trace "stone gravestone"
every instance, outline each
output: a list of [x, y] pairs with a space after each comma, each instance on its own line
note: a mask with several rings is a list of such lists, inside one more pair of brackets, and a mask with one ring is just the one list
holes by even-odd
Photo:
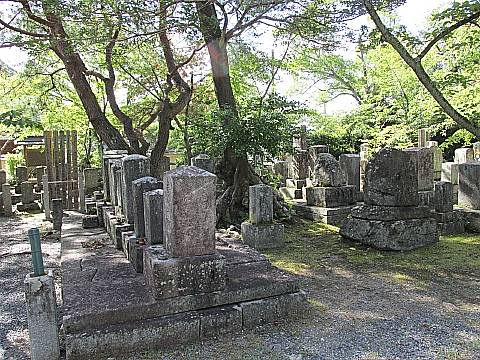
[[442, 167], [443, 159], [443, 155], [442, 151], [438, 146], [438, 142], [436, 141], [428, 141], [427, 143], [427, 147], [433, 149], [434, 161], [434, 174], [435, 180], [440, 180], [441, 178]]
[[410, 250], [433, 243], [438, 241], [437, 221], [432, 219], [428, 207], [418, 207], [418, 179], [417, 162], [414, 156], [404, 151], [384, 147], [368, 164], [366, 169], [365, 194], [365, 205], [354, 208], [350, 216], [341, 227], [340, 233], [343, 237], [385, 250]]
[[122, 192], [122, 210], [128, 223], [133, 224], [134, 218], [134, 211], [133, 195], [132, 182], [137, 179], [150, 175], [150, 160], [146, 157], [142, 155], [130, 155], [123, 158], [121, 172], [122, 176], [121, 180]]
[[317, 159], [320, 155], [321, 154], [325, 153], [329, 153], [329, 149], [328, 145], [313, 145], [315, 146], [310, 146], [308, 150], [309, 154], [309, 177], [313, 179], [314, 168], [317, 161]]
[[143, 193], [144, 203], [145, 234], [145, 241], [147, 245], [163, 244], [163, 194], [164, 194], [162, 189], [158, 189]]
[[103, 152], [102, 165], [102, 173], [103, 183], [104, 197], [107, 201], [111, 200], [110, 197], [110, 192], [112, 187], [110, 185], [111, 177], [110, 170], [110, 166], [111, 160], [116, 159], [120, 159], [128, 155], [128, 151], [124, 150], [107, 150]]
[[121, 170], [121, 159], [110, 159], [108, 162], [108, 168], [109, 198], [113, 206], [117, 206], [121, 205], [121, 198], [117, 196], [117, 192], [116, 173]]
[[427, 143], [430, 137], [430, 135], [428, 129], [424, 128], [422, 128], [418, 130], [418, 148], [422, 148], [427, 147]]
[[366, 166], [370, 157], [370, 152], [369, 145], [366, 143], [360, 145], [360, 191], [363, 192], [364, 188], [365, 178]]
[[42, 177], [45, 173], [45, 167], [43, 166], [37, 166], [35, 169], [36, 179], [37, 183], [36, 184], [36, 191], [40, 192], [42, 189], [43, 188]]
[[356, 154], [342, 154], [339, 158], [339, 164], [341, 169], [346, 177], [346, 184], [349, 185], [355, 186], [356, 191], [360, 191], [360, 155]]
[[273, 164], [273, 173], [281, 177], [280, 181], [283, 186], [285, 185], [286, 181], [289, 176], [289, 163], [286, 161], [278, 161]]
[[471, 163], [459, 164], [459, 183], [458, 204], [464, 207], [475, 210], [480, 210], [480, 162], [469, 162]]
[[25, 166], [20, 166], [16, 167], [15, 172], [16, 180], [15, 193], [20, 194], [21, 194], [21, 184], [24, 182], [28, 181], [28, 168]]
[[136, 238], [145, 238], [145, 229], [144, 206], [144, 193], [153, 190], [162, 188], [162, 183], [157, 179], [153, 177], [147, 176], [133, 181], [132, 184], [133, 193], [134, 211], [134, 230]]
[[200, 154], [192, 158], [192, 166], [195, 166], [199, 168], [207, 171], [213, 174], [215, 171], [215, 165], [214, 161], [209, 155], [205, 154]]
[[459, 177], [458, 172], [459, 164], [458, 164], [454, 162], [447, 162], [442, 164], [441, 182], [442, 181], [447, 182], [451, 182], [453, 186], [453, 202], [454, 204], [458, 204], [458, 185]]
[[455, 163], [460, 164], [467, 163], [474, 160], [474, 150], [471, 148], [460, 148], [455, 150]]
[[85, 185], [85, 194], [88, 195], [92, 195], [94, 191], [99, 190], [101, 187], [100, 176], [100, 169], [94, 168], [85, 168], [83, 171]]
[[306, 197], [307, 205], [329, 208], [344, 206], [355, 203], [355, 187], [346, 185], [346, 177], [338, 162], [332, 154], [325, 153], [319, 155], [316, 161], [312, 182], [312, 186], [306, 188]]
[[216, 176], [204, 170], [194, 167], [182, 166], [164, 174], [164, 201], [163, 208], [164, 246], [158, 245], [146, 247], [144, 254], [144, 273], [147, 283], [152, 290], [153, 296], [158, 299], [218, 291], [224, 289], [226, 284], [225, 259], [215, 252], [215, 229], [216, 217], [215, 206]]
[[263, 185], [249, 186], [249, 220], [242, 223], [241, 228], [243, 241], [248, 245], [257, 249], [262, 249], [277, 248], [283, 246], [284, 228], [282, 224], [275, 224], [273, 220], [273, 194], [271, 186]]
[[474, 156], [474, 160], [479, 161], [480, 161], [480, 142], [476, 142], [473, 144]]
[[435, 202], [434, 200], [435, 211], [433, 215], [437, 222], [440, 234], [445, 235], [459, 234], [465, 232], [465, 225], [464, 218], [460, 212], [454, 211], [453, 204], [453, 186], [451, 182], [446, 182], [440, 181], [435, 183]]
[[5, 170], [1, 169], [0, 170], [0, 187], [4, 184], [6, 183], [7, 175]]
[[418, 176], [418, 191], [432, 191], [434, 186], [434, 179], [435, 175], [434, 170], [434, 153], [433, 148], [411, 148], [403, 150], [412, 155], [416, 165]]
[[299, 130], [299, 133], [294, 136], [293, 139], [293, 147], [294, 151], [299, 151], [306, 150], [308, 149], [307, 138], [307, 133], [306, 126], [304, 125], [303, 124]]
[[79, 208], [80, 212], [85, 214], [86, 212], [86, 201], [85, 184], [85, 180], [83, 171], [79, 171], [78, 175], [78, 179], [79, 199]]
[[6, 216], [10, 216], [13, 214], [12, 203], [11, 187], [9, 184], [5, 183], [1, 185], [2, 193], [3, 205], [4, 211], [4, 215]]

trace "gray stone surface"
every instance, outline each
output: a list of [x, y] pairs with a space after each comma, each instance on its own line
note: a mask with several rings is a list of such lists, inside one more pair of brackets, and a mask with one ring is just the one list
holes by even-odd
[[480, 142], [476, 142], [473, 144], [474, 156], [474, 160], [479, 161], [480, 161]]
[[17, 166], [15, 170], [15, 175], [17, 184], [20, 184], [26, 181], [28, 181], [28, 170], [26, 166]]
[[102, 169], [103, 187], [105, 198], [105, 200], [111, 200], [110, 196], [111, 186], [110, 182], [112, 180], [110, 172], [110, 166], [111, 162], [115, 159], [120, 159], [125, 156], [129, 153], [126, 151], [120, 150], [121, 153], [110, 153], [104, 152], [102, 159]]
[[89, 195], [93, 194], [94, 191], [101, 189], [101, 176], [100, 178], [101, 169], [97, 168], [86, 168], [83, 170], [85, 185], [85, 192], [88, 196]]
[[339, 158], [339, 163], [341, 169], [345, 175], [346, 179], [346, 184], [355, 186], [356, 190], [360, 191], [360, 154], [342, 154]]
[[163, 229], [163, 194], [164, 194], [162, 189], [158, 189], [147, 192], [143, 194], [144, 202], [145, 235], [145, 241], [147, 245], [163, 244], [164, 240]]
[[286, 180], [289, 176], [289, 170], [288, 172], [289, 163], [286, 161], [276, 161], [273, 166], [273, 170], [274, 174], [281, 176], [281, 181], [283, 182], [287, 181]]
[[133, 224], [135, 211], [134, 207], [132, 182], [137, 179], [150, 175], [150, 159], [141, 155], [130, 155], [122, 158], [122, 209], [127, 222]]
[[434, 164], [434, 152], [433, 148], [411, 148], [403, 150], [412, 155], [415, 161], [418, 175], [418, 183], [417, 181], [419, 191], [426, 191], [433, 190], [434, 184], [435, 173]]
[[258, 250], [277, 248], [284, 246], [284, 226], [281, 224], [252, 224], [248, 222], [243, 222], [241, 225], [241, 230], [243, 242], [248, 245]]
[[418, 146], [419, 148], [423, 148], [427, 146], [427, 143], [430, 137], [429, 130], [426, 128], [422, 128], [418, 130]]
[[294, 179], [287, 179], [286, 182], [286, 186], [290, 188], [298, 189], [302, 190], [301, 189], [305, 187], [310, 183], [305, 179], [300, 180]]
[[437, 212], [444, 213], [453, 211], [453, 187], [452, 183], [440, 181], [435, 183], [434, 189], [435, 193], [434, 200], [435, 211]]
[[480, 210], [462, 209], [461, 210], [464, 215], [465, 221], [465, 228], [470, 231], [477, 233], [480, 233]]
[[21, 183], [22, 202], [24, 205], [33, 203], [34, 201], [34, 184], [27, 181]]
[[388, 221], [370, 220], [351, 217], [345, 221], [340, 230], [341, 236], [382, 250], [391, 250], [402, 251], [411, 250], [437, 242], [439, 237], [437, 227], [437, 222], [433, 219], [429, 218]]
[[431, 190], [427, 191], [420, 191], [418, 192], [419, 206], [425, 206], [431, 208], [432, 210], [435, 209], [435, 192], [434, 190]]
[[113, 206], [117, 206], [121, 204], [121, 197], [118, 197], [117, 190], [118, 186], [117, 185], [117, 178], [116, 173], [121, 170], [121, 159], [120, 158], [116, 159], [108, 159], [108, 168], [109, 190], [109, 195], [110, 201]]
[[[122, 173], [121, 169], [117, 167], [113, 167], [114, 173], [113, 172], [114, 177], [114, 181], [113, 184], [115, 188], [115, 213], [120, 217], [124, 218], [124, 214], [123, 205], [124, 207], [123, 194]], [[133, 203], [132, 206], [133, 208]]]
[[210, 158], [210, 156], [206, 154], [200, 154], [192, 158], [192, 165], [209, 172], [213, 174], [215, 171], [215, 164], [214, 159]]
[[397, 149], [387, 148], [383, 148], [367, 163], [366, 170], [364, 192], [364, 199], [365, 203], [370, 205], [391, 206], [416, 206], [418, 203], [418, 178], [415, 158], [407, 153]]
[[135, 233], [138, 238], [145, 238], [145, 228], [144, 205], [144, 193], [153, 190], [162, 188], [162, 183], [155, 178], [150, 176], [146, 176], [133, 181], [132, 183], [133, 197], [133, 206], [134, 210], [133, 217], [134, 229]]
[[53, 228], [53, 229], [57, 231], [61, 231], [62, 227], [63, 219], [63, 206], [62, 199], [52, 199], [51, 203], [52, 205]]
[[332, 208], [328, 208], [315, 206], [308, 206], [305, 201], [298, 201], [298, 200], [292, 203], [293, 208], [299, 217], [315, 221], [320, 221], [326, 224], [338, 227], [340, 227], [346, 219], [350, 214], [355, 205], [344, 206]]
[[292, 166], [294, 179], [301, 180], [305, 179], [309, 177], [309, 154], [307, 150], [297, 150], [293, 156]]
[[346, 185], [346, 178], [344, 173], [341, 168], [339, 163], [333, 155], [326, 153], [322, 153], [317, 156], [313, 171], [312, 186], [329, 187], [337, 187]]
[[307, 138], [306, 128], [307, 127], [303, 126], [299, 129], [299, 132], [293, 136], [293, 147], [294, 151], [301, 150], [306, 150], [308, 149]]
[[24, 282], [28, 327], [30, 340], [31, 360], [53, 360], [60, 359], [60, 350], [57, 323], [57, 315], [55, 289], [52, 271], [48, 271], [46, 275], [35, 277], [27, 275]]
[[4, 214], [6, 216], [10, 216], [13, 214], [12, 201], [11, 187], [10, 185], [5, 183], [1, 185], [2, 193], [3, 204]]
[[95, 228], [99, 226], [99, 221], [97, 215], [84, 215], [82, 219], [82, 227], [85, 229]]
[[355, 186], [341, 186], [339, 187], [309, 187], [305, 188], [307, 205], [311, 206], [330, 207], [336, 207], [349, 205], [355, 203]]
[[242, 330], [243, 325], [242, 322], [243, 318], [242, 309], [239, 305], [228, 305], [199, 311], [200, 323], [200, 339], [227, 334], [233, 334]]
[[226, 284], [225, 269], [225, 261], [224, 257], [217, 254], [202, 255], [174, 258], [169, 255], [161, 245], [153, 245], [145, 248], [144, 255], [144, 275], [155, 299], [161, 299], [195, 294], [206, 293], [223, 290]]
[[399, 220], [422, 219], [428, 218], [432, 216], [428, 207], [417, 207], [413, 206], [409, 207], [380, 206], [368, 205], [354, 207], [352, 210], [351, 216], [356, 218], [373, 220], [378, 221], [392, 221]]
[[286, 200], [293, 199], [301, 199], [303, 198], [303, 194], [302, 189], [297, 189], [290, 187], [281, 187], [279, 190], [279, 191]]
[[131, 236], [128, 240], [128, 256], [127, 254], [128, 259], [134, 268], [137, 273], [143, 273], [144, 251], [146, 245], [143, 239], [139, 239]]
[[458, 164], [461, 164], [469, 162], [474, 160], [474, 150], [471, 148], [460, 148], [455, 150], [455, 155], [454, 162]]
[[459, 180], [458, 172], [458, 168], [459, 164], [452, 162], [447, 162], [442, 164], [442, 168], [441, 181], [446, 181], [450, 182], [454, 185], [458, 185], [458, 178]]
[[467, 208], [476, 210], [480, 210], [480, 162], [469, 162], [471, 163], [459, 164], [459, 181], [458, 204]]
[[85, 181], [83, 171], [79, 171], [78, 176], [78, 181], [79, 201], [79, 209], [81, 213], [86, 213], [86, 202], [85, 185]]
[[[37, 189], [41, 190], [43, 186], [42, 179], [42, 177], [45, 173], [45, 169], [47, 169], [43, 166], [38, 166], [36, 167], [35, 168], [35, 172], [37, 184]], [[0, 178], [0, 182], [1, 184], [1, 180]]]
[[313, 179], [315, 164], [317, 163], [317, 159], [319, 155], [325, 153], [329, 153], [329, 149], [328, 145], [313, 145], [308, 148], [309, 156], [309, 177]]
[[50, 191], [48, 183], [48, 176], [49, 175], [45, 174], [42, 176], [43, 192], [42, 199], [44, 214], [45, 212], [45, 219], [50, 220], [51, 218], [50, 195]]
[[0, 189], [2, 185], [6, 183], [7, 175], [5, 170], [1, 169], [0, 170]]
[[215, 205], [216, 197], [216, 176], [204, 170], [194, 167], [181, 166], [164, 174], [164, 194], [163, 217], [165, 247], [168, 253], [175, 257], [215, 254], [215, 235], [216, 213]]
[[249, 186], [249, 219], [250, 223], [254, 224], [258, 224], [271, 223], [273, 220], [273, 192], [271, 187], [263, 184], [258, 184], [260, 185]]
[[123, 250], [124, 246], [123, 245], [123, 233], [126, 232], [133, 231], [133, 225], [131, 224], [118, 224], [118, 223], [113, 226], [112, 233], [114, 229], [114, 244], [118, 250]]
[[441, 178], [442, 167], [443, 161], [443, 155], [442, 151], [438, 146], [438, 142], [436, 141], [428, 141], [427, 143], [427, 147], [432, 148], [434, 156], [434, 166], [435, 180], [440, 180]]

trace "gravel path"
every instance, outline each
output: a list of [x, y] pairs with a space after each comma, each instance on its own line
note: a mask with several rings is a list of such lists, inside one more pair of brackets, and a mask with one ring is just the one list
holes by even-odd
[[[210, 340], [177, 349], [160, 352], [140, 352], [127, 359], [133, 360], [148, 359], [287, 359], [291, 360], [310, 359], [436, 359], [469, 360], [480, 359], [480, 268], [466, 273], [442, 273], [441, 269], [433, 275], [419, 271], [406, 274], [379, 264], [367, 266], [356, 266], [333, 254], [327, 258], [324, 265], [298, 272], [302, 286], [308, 293], [313, 308], [307, 317], [288, 323], [279, 323], [252, 331]], [[28, 359], [28, 339], [23, 298], [23, 278], [30, 269], [30, 254], [0, 256], [0, 359]], [[0, 254], [29, 250], [25, 235], [29, 227], [41, 225], [41, 214], [24, 218], [6, 219], [0, 217]], [[58, 268], [59, 256], [59, 243], [51, 241], [43, 244], [47, 267]]]

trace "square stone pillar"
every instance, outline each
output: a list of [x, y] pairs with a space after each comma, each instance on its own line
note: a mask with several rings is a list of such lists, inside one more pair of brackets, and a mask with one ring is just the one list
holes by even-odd
[[458, 204], [467, 208], [476, 210], [480, 210], [480, 162], [472, 162], [464, 164], [459, 164], [459, 183]]
[[28, 180], [28, 170], [26, 166], [17, 166], [15, 170], [17, 184], [20, 184]]
[[37, 182], [37, 190], [41, 192], [42, 186], [43, 188], [42, 177], [45, 173], [45, 167], [43, 166], [37, 166], [35, 169], [36, 178]]
[[78, 182], [79, 196], [79, 200], [80, 212], [85, 214], [86, 212], [86, 199], [85, 184], [85, 180], [83, 171], [79, 171], [78, 174]]
[[113, 206], [117, 206], [121, 205], [121, 197], [117, 197], [117, 183], [116, 172], [121, 170], [121, 159], [110, 159], [108, 162], [108, 168], [109, 190], [109, 197], [110, 201]]
[[164, 193], [162, 189], [158, 189], [143, 193], [144, 210], [145, 232], [145, 243], [148, 245], [163, 244], [164, 240], [163, 229], [163, 199]]
[[135, 236], [138, 238], [145, 238], [145, 229], [144, 206], [144, 200], [143, 193], [153, 190], [162, 188], [162, 183], [154, 177], [146, 176], [133, 181], [132, 184], [133, 193], [134, 211], [134, 226]]
[[104, 196], [105, 200], [109, 201], [111, 193], [110, 194], [111, 186], [110, 188], [111, 175], [109, 174], [110, 168], [110, 161], [114, 159], [120, 159], [128, 155], [128, 151], [124, 150], [108, 150], [104, 152], [102, 159], [102, 170], [103, 184]]
[[480, 142], [475, 142], [473, 145], [474, 154], [474, 158], [476, 161], [480, 161]]
[[8, 184], [4, 183], [1, 188], [2, 190], [2, 194], [4, 211], [4, 215], [7, 216], [11, 216], [13, 213], [12, 203], [11, 186]]
[[27, 181], [25, 181], [21, 183], [22, 202], [24, 205], [34, 203], [33, 184]]
[[297, 150], [293, 156], [293, 171], [294, 179], [299, 180], [307, 179], [309, 176], [309, 167], [310, 163], [309, 152], [306, 150]]
[[418, 191], [428, 191], [433, 190], [434, 184], [435, 173], [434, 172], [434, 157], [433, 148], [411, 148], [403, 150], [412, 155], [414, 160], [416, 163], [418, 178]]
[[92, 193], [100, 188], [100, 169], [96, 168], [86, 168], [83, 170], [85, 185], [85, 194], [89, 195], [94, 194]]
[[418, 148], [422, 148], [427, 147], [427, 143], [430, 138], [430, 135], [428, 129], [424, 128], [422, 128], [418, 130]]
[[133, 181], [142, 177], [148, 176], [150, 173], [150, 160], [146, 156], [140, 155], [129, 155], [122, 159], [122, 210], [128, 223], [133, 224], [134, 218], [133, 190], [132, 185]]
[[51, 219], [50, 200], [50, 194], [48, 182], [48, 176], [49, 175], [45, 174], [42, 176], [43, 196], [43, 207], [46, 221]]
[[256, 224], [271, 223], [273, 220], [273, 195], [272, 188], [267, 185], [260, 184], [260, 185], [249, 186], [249, 219], [252, 224]]
[[47, 275], [36, 277], [31, 275], [27, 275], [24, 282], [25, 288], [25, 296], [27, 312], [27, 317], [30, 340], [31, 360], [55, 360], [60, 358], [60, 352], [57, 321], [57, 314], [55, 288], [53, 278], [53, 272], [49, 271]]
[[435, 211], [442, 213], [453, 212], [453, 187], [452, 183], [440, 181], [435, 183], [434, 190], [435, 190], [434, 201]]
[[7, 175], [5, 170], [1, 169], [0, 170], [0, 187], [4, 184], [6, 183]]
[[174, 257], [194, 256], [211, 254], [215, 253], [215, 235], [216, 213], [215, 205], [216, 199], [216, 176], [204, 170], [194, 167], [182, 166], [164, 174], [164, 203], [163, 207], [165, 248], [170, 255]]

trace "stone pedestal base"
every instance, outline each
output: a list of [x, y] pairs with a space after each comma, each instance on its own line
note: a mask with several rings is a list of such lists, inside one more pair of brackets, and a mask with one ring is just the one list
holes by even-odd
[[278, 248], [284, 246], [284, 226], [281, 224], [264, 224], [258, 225], [247, 222], [243, 222], [241, 226], [242, 237], [244, 243], [258, 250], [265, 249]]
[[155, 299], [162, 299], [181, 296], [214, 292], [219, 291], [225, 288], [226, 281], [225, 268], [225, 261], [223, 257], [217, 254], [174, 258], [169, 256], [162, 245], [157, 245], [144, 248], [144, 266], [143, 264], [144, 275]]
[[84, 215], [82, 219], [82, 227], [85, 229], [94, 228], [99, 227], [99, 221], [97, 216], [95, 215]]
[[320, 221], [326, 224], [338, 227], [340, 227], [350, 214], [354, 205], [345, 206], [329, 208], [314, 206], [309, 206], [303, 201], [298, 201], [293, 204], [293, 208], [300, 217], [311, 220], [316, 221]]
[[306, 197], [307, 205], [311, 206], [328, 207], [336, 207], [349, 205], [355, 203], [355, 192], [356, 190], [354, 186], [341, 186], [339, 187], [310, 187], [306, 188]]
[[450, 235], [461, 234], [465, 232], [465, 220], [463, 214], [459, 211], [453, 211], [449, 212], [442, 213], [436, 212], [432, 213], [433, 217], [437, 220], [437, 224], [440, 235]]
[[355, 241], [383, 250], [394, 250], [398, 251], [411, 250], [437, 242], [439, 238], [437, 227], [437, 222], [434, 218], [425, 217], [425, 208], [407, 207], [394, 207], [372, 206], [365, 205], [357, 208], [352, 211], [351, 217], [346, 220], [340, 230], [340, 235], [348, 239]]
[[23, 212], [29, 212], [40, 211], [41, 209], [41, 208], [40, 204], [39, 204], [35, 202], [26, 204], [20, 203], [18, 203], [17, 206], [17, 210]]
[[480, 233], [480, 210], [462, 209], [457, 210], [459, 211], [463, 214], [465, 223], [465, 228], [470, 231], [477, 233]]

